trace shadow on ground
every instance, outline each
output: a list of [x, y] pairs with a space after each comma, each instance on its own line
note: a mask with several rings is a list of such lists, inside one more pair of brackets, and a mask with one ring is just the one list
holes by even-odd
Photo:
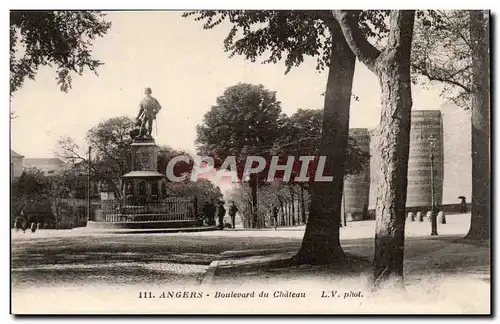
[[221, 237], [207, 240], [205, 237], [178, 235], [146, 234], [148, 235], [124, 235], [29, 238], [21, 238], [12, 242], [12, 282], [14, 287], [19, 288], [46, 286], [118, 285], [147, 283], [168, 284], [199, 284], [210, 263], [219, 258], [221, 252], [232, 249], [246, 250], [250, 247], [271, 248], [283, 247], [295, 249], [301, 243], [298, 239], [276, 238], [253, 238]]
[[[297, 250], [292, 248], [270, 249], [255, 249], [243, 251], [229, 251], [222, 254], [221, 260], [215, 272], [214, 283], [235, 283], [242, 280], [254, 280], [260, 282], [266, 281], [270, 282], [290, 279], [299, 280], [308, 278], [313, 279], [319, 279], [323, 281], [336, 280], [340, 277], [359, 277], [367, 278], [371, 277], [373, 254], [373, 239], [357, 239], [345, 241], [342, 245], [347, 257], [346, 261], [335, 264], [323, 265], [298, 265], [293, 258]], [[490, 250], [488, 245], [463, 240], [458, 236], [442, 236], [438, 237], [418, 237], [405, 239], [405, 279], [408, 284], [418, 282], [430, 276], [451, 274], [472, 276], [489, 283], [490, 277]]]
[[[47, 285], [63, 285], [108, 284], [125, 285], [129, 283], [150, 282], [184, 284], [199, 284], [212, 261], [221, 260], [215, 273], [214, 282], [236, 282], [249, 280], [268, 281], [295, 278], [299, 279], [309, 277], [324, 280], [335, 280], [342, 276], [369, 276], [371, 272], [371, 262], [373, 255], [373, 238], [367, 238], [342, 240], [342, 247], [349, 257], [348, 263], [319, 266], [293, 264], [290, 259], [300, 248], [301, 238], [257, 237], [209, 237], [190, 235], [149, 235], [90, 236], [22, 239], [14, 241], [12, 247], [12, 279], [14, 287], [25, 287]], [[475, 245], [461, 239], [462, 235], [431, 237], [408, 237], [405, 242], [405, 274], [407, 282], [417, 282], [435, 274], [469, 274], [489, 283], [490, 271], [490, 254], [488, 245]]]

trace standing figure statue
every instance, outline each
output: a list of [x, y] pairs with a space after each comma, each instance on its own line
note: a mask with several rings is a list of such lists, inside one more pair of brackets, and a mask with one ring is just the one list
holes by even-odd
[[145, 136], [152, 137], [152, 130], [153, 122], [156, 118], [156, 116], [161, 109], [162, 108], [157, 99], [151, 96], [152, 91], [149, 87], [145, 89], [145, 97], [141, 100], [139, 113], [136, 119], [136, 126], [140, 127], [139, 130], [139, 137], [143, 137]]

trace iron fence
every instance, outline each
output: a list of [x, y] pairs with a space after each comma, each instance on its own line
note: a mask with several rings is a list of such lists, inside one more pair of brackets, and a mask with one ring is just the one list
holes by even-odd
[[196, 197], [169, 197], [158, 201], [152, 201], [139, 205], [134, 205], [128, 204], [126, 200], [120, 199], [102, 201], [100, 210], [95, 221], [110, 222], [152, 222], [179, 221], [196, 220]]

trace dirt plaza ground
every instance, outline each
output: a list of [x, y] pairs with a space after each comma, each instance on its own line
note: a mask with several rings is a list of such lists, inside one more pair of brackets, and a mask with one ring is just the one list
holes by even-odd
[[[41, 309], [40, 299], [48, 292], [63, 292], [68, 295], [86, 293], [88, 297], [99, 290], [99, 298], [110, 295], [105, 303], [99, 303], [101, 311], [118, 308], [116, 295], [124, 297], [131, 291], [137, 292], [145, 287], [159, 287], [173, 289], [186, 288], [228, 291], [235, 288], [245, 291], [251, 288], [281, 283], [286, 291], [307, 287], [312, 290], [315, 285], [324, 287], [343, 286], [345, 290], [367, 291], [373, 253], [374, 221], [350, 222], [347, 227], [341, 228], [341, 243], [346, 253], [358, 260], [355, 267], [347, 269], [333, 265], [325, 266], [314, 266], [306, 265], [274, 268], [273, 261], [289, 258], [299, 249], [305, 226], [289, 227], [276, 230], [229, 230], [188, 233], [132, 234], [120, 234], [92, 233], [82, 230], [63, 230], [59, 231], [43, 230], [33, 233], [12, 232], [12, 281], [14, 309]], [[490, 267], [490, 252], [488, 244], [479, 245], [462, 239], [468, 229], [470, 215], [449, 215], [447, 224], [438, 224], [439, 236], [430, 236], [430, 222], [408, 222], [406, 228], [405, 261], [405, 279], [408, 295], [430, 305], [426, 309], [430, 312], [440, 312], [444, 309], [450, 312], [480, 313], [489, 312]], [[58, 312], [77, 311], [79, 306], [68, 305]], [[370, 312], [370, 299], [363, 302], [365, 312]], [[354, 304], [343, 305], [338, 311], [345, 311]], [[148, 310], [162, 312], [162, 307]], [[271, 311], [280, 311], [280, 304]], [[114, 307], [106, 303], [117, 303]], [[51, 305], [52, 309], [57, 309], [57, 305]]]

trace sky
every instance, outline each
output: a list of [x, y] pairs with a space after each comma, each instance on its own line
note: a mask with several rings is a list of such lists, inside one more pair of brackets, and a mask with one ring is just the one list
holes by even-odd
[[[11, 136], [11, 148], [27, 157], [52, 157], [59, 137], [70, 136], [83, 147], [87, 147], [84, 141], [86, 132], [101, 121], [118, 116], [136, 116], [145, 87], [150, 87], [163, 108], [158, 117], [156, 143], [195, 153], [196, 126], [226, 88], [241, 82], [262, 84], [270, 90], [276, 91], [284, 112], [290, 115], [300, 108], [322, 108], [324, 99], [323, 94], [326, 84], [326, 72], [320, 73], [315, 70], [315, 59], [309, 58], [299, 67], [293, 69], [286, 76], [284, 63], [270, 64], [252, 63], [241, 57], [229, 58], [223, 47], [223, 41], [229, 30], [228, 23], [211, 30], [203, 30], [200, 22], [181, 17], [181, 12], [172, 12], [109, 12], [107, 18], [113, 24], [108, 34], [94, 43], [93, 55], [105, 64], [98, 69], [99, 77], [88, 71], [82, 76], [74, 76], [72, 89], [67, 93], [61, 92], [55, 81], [55, 71], [47, 67], [41, 68], [34, 81], [27, 80], [21, 90], [15, 93], [11, 101], [11, 108], [18, 117], [12, 121]], [[375, 127], [379, 120], [380, 89], [376, 76], [358, 62], [355, 71], [353, 93], [359, 97], [359, 101], [353, 101], [351, 108], [351, 127]], [[439, 96], [439, 88], [422, 89], [416, 85], [413, 89], [413, 109], [439, 109], [443, 101]]]

